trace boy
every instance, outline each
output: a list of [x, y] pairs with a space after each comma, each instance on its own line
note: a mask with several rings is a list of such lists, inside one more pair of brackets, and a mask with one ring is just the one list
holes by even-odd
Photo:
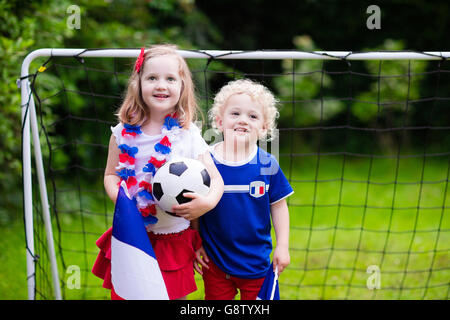
[[280, 274], [290, 262], [289, 250], [289, 214], [286, 199], [293, 191], [274, 157], [256, 146], [259, 139], [272, 138], [275, 127], [275, 120], [278, 114], [276, 107], [277, 101], [269, 90], [260, 84], [245, 79], [233, 81], [224, 86], [216, 96], [210, 114], [214, 128], [223, 133], [224, 141], [211, 147], [211, 153], [218, 169], [225, 183], [225, 191], [218, 205], [212, 210], [200, 218], [200, 233], [203, 240], [203, 247], [196, 252], [198, 262], [202, 265], [201, 271], [197, 264], [196, 269], [203, 275], [206, 300], [233, 300], [239, 288], [242, 300], [252, 300], [256, 298], [270, 264], [270, 254], [272, 249], [271, 228], [271, 216], [277, 240], [273, 256], [273, 266]]

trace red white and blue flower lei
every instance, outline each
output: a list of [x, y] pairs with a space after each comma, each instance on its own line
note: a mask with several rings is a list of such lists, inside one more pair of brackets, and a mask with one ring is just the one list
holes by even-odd
[[129, 194], [134, 195], [138, 209], [143, 216], [145, 225], [155, 224], [158, 220], [155, 216], [156, 214], [156, 205], [152, 193], [152, 185], [153, 177], [157, 170], [168, 160], [172, 150], [172, 143], [178, 140], [178, 136], [182, 129], [177, 119], [177, 113], [166, 115], [162, 129], [163, 138], [154, 146], [154, 150], [143, 170], [144, 174], [142, 179], [139, 182], [136, 177], [135, 165], [136, 157], [139, 151], [136, 145], [136, 138], [142, 134], [141, 127], [125, 124], [121, 134], [125, 143], [118, 145], [121, 152], [119, 156], [119, 166], [116, 167], [116, 172], [121, 179], [119, 184], [123, 181], [126, 183]]

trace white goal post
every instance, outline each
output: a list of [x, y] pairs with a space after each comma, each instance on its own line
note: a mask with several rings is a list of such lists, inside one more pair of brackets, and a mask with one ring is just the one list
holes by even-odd
[[[33, 142], [36, 169], [39, 186], [42, 209], [48, 247], [48, 254], [51, 266], [54, 295], [57, 300], [62, 298], [53, 238], [51, 219], [39, 136], [39, 132], [34, 101], [29, 80], [29, 68], [32, 61], [40, 57], [70, 57], [131, 58], [135, 58], [140, 54], [140, 49], [68, 49], [49, 48], [36, 50], [26, 55], [21, 68], [21, 78], [17, 81], [21, 91], [21, 116], [23, 132], [22, 158], [23, 170], [24, 215], [27, 251], [26, 255], [27, 263], [27, 277], [28, 299], [34, 299], [36, 280], [35, 274], [33, 220], [32, 187], [31, 138]], [[442, 52], [385, 51], [363, 52], [339, 51], [317, 51], [313, 52], [291, 51], [232, 51], [210, 50], [178, 50], [185, 59], [234, 59], [277, 60], [284, 59], [307, 60], [437, 60], [450, 58], [450, 51]]]

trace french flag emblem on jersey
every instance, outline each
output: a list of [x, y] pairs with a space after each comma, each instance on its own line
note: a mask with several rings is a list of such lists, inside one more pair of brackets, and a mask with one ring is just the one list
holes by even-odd
[[254, 181], [250, 183], [250, 189], [249, 191], [250, 195], [256, 198], [258, 198], [264, 195], [265, 193], [266, 187], [264, 182], [260, 181]]
[[123, 183], [122, 183], [119, 191], [114, 214], [113, 227], [111, 242], [111, 277], [113, 294], [112, 295], [115, 299], [136, 300], [164, 300], [168, 299], [168, 295], [164, 282], [153, 248], [147, 235], [142, 216], [139, 212], [134, 202], [127, 193]]

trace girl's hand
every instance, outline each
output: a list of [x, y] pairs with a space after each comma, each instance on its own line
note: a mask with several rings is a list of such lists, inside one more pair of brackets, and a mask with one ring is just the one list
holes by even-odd
[[290, 257], [288, 247], [282, 246], [277, 246], [274, 251], [273, 258], [273, 267], [275, 272], [275, 268], [278, 268], [278, 273], [281, 274], [281, 273], [290, 263]]
[[200, 264], [201, 266], [206, 268], [209, 269], [209, 266], [206, 264], [209, 262], [209, 258], [206, 253], [202, 245], [195, 253], [196, 255], [196, 260], [194, 263], [194, 269], [201, 275], [203, 275], [202, 268], [198, 265]]
[[188, 220], [192, 220], [197, 218], [209, 211], [214, 207], [214, 205], [207, 196], [204, 196], [197, 193], [187, 192], [182, 194], [187, 198], [191, 198], [191, 201], [180, 205], [176, 205], [172, 207], [172, 212], [179, 216], [184, 218]]

